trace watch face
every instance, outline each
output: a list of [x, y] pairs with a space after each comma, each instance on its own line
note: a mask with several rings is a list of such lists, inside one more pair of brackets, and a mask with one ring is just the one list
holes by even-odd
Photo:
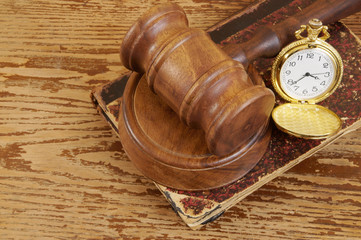
[[301, 100], [305, 100], [317, 98], [326, 93], [334, 85], [336, 68], [334, 61], [325, 51], [319, 48], [309, 48], [307, 49], [299, 50], [290, 55], [283, 64], [280, 70], [280, 84], [283, 90], [289, 97]]

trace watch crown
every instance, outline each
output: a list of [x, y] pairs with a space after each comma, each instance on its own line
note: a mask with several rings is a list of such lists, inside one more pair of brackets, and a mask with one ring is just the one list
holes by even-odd
[[315, 18], [309, 21], [309, 26], [313, 29], [317, 29], [321, 27], [322, 27], [322, 22], [318, 19]]
[[[307, 30], [308, 35], [307, 37], [310, 41], [314, 42], [317, 38], [325, 41], [327, 39], [331, 36], [330, 35], [327, 30], [328, 30], [328, 27], [327, 26], [323, 26], [321, 21], [318, 19], [314, 19], [310, 20], [308, 25], [301, 25], [300, 29], [295, 32], [295, 36], [297, 39], [301, 39], [306, 38], [301, 35], [304, 31], [305, 30]], [[323, 36], [319, 37], [319, 35], [321, 32]]]

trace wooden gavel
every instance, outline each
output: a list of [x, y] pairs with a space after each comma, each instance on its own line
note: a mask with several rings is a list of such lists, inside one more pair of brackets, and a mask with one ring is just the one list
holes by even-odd
[[217, 46], [204, 31], [189, 28], [185, 13], [178, 5], [170, 3], [153, 8], [139, 19], [132, 27], [124, 39], [121, 49], [121, 56], [124, 66], [140, 73], [145, 73], [149, 87], [173, 109], [188, 126], [197, 127], [204, 129], [208, 148], [214, 154], [220, 156], [229, 155], [240, 146], [247, 144], [254, 135], [265, 130], [275, 101], [273, 92], [262, 85], [254, 85], [248, 76], [242, 64], [232, 59]]
[[212, 153], [218, 156], [229, 155], [240, 146], [245, 144], [266, 128], [274, 103], [274, 94], [268, 89], [261, 85], [254, 84], [248, 76], [242, 64], [246, 65], [251, 61], [260, 56], [274, 56], [293, 36], [295, 30], [312, 18], [317, 18], [327, 24], [361, 10], [361, 0], [320, 0], [311, 5], [300, 13], [275, 26], [263, 28], [251, 41], [243, 44], [230, 44], [222, 50], [213, 42], [204, 31], [188, 28], [188, 21], [184, 12], [178, 5], [170, 3], [152, 8], [135, 23], [124, 38], [121, 48], [121, 55], [122, 63], [129, 69], [145, 74], [149, 87], [171, 107], [188, 126], [202, 128], [206, 134], [207, 146]]

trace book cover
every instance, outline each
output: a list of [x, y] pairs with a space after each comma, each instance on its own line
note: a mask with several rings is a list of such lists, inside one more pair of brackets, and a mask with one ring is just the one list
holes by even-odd
[[[286, 134], [273, 127], [271, 141], [265, 154], [252, 171], [237, 181], [224, 187], [206, 191], [181, 191], [156, 184], [156, 185], [178, 214], [189, 227], [196, 229], [217, 218], [225, 211], [262, 186], [334, 141], [341, 136], [361, 127], [361, 107], [360, 103], [361, 87], [361, 61], [361, 47], [359, 39], [343, 24], [339, 22], [329, 26], [331, 37], [328, 42], [338, 50], [343, 60], [344, 66], [344, 75], [340, 86], [330, 97], [319, 103], [335, 112], [343, 121], [342, 129], [335, 135], [325, 140], [308, 140], [294, 137]], [[222, 45], [232, 42], [242, 42], [248, 40], [257, 28], [266, 24], [273, 24], [281, 21], [288, 16], [293, 15], [315, 0], [289, 0], [285, 1], [263, 0], [256, 3], [245, 10], [223, 21], [208, 30], [209, 34], [214, 41]], [[117, 79], [96, 88], [91, 94], [94, 104], [117, 134], [117, 122], [121, 101], [122, 93], [130, 73], [121, 76]], [[273, 59], [260, 59], [255, 62], [254, 66], [263, 78], [267, 87], [272, 88], [270, 78]], [[285, 102], [276, 94], [276, 106]]]

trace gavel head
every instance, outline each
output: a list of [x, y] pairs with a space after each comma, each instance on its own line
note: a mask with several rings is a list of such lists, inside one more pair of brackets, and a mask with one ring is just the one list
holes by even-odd
[[226, 54], [211, 40], [206, 32], [188, 27], [188, 21], [184, 12], [178, 5], [169, 3], [164, 5], [154, 7], [142, 16], [131, 28], [124, 38], [121, 48], [121, 59], [124, 66], [132, 70], [145, 74], [149, 87], [174, 110], [185, 123], [192, 127], [201, 127], [205, 132], [206, 140], [209, 150], [216, 155], [223, 156], [230, 154], [242, 147], [246, 147], [257, 134], [264, 131], [268, 124], [270, 114], [274, 104], [274, 95], [272, 91], [260, 85], [254, 85], [241, 64], [233, 60]]

